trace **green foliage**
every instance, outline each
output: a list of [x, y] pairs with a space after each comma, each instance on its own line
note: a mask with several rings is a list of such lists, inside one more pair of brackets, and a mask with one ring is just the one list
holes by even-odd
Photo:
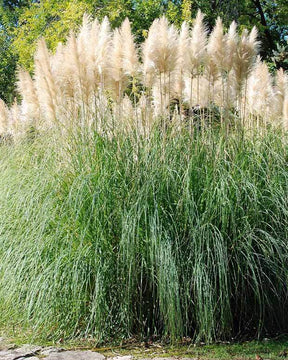
[[53, 50], [60, 41], [65, 41], [66, 38], [69, 32], [77, 29], [81, 23], [84, 12], [91, 13], [91, 4], [90, 6], [83, 1], [74, 1], [66, 0], [61, 2], [54, 0], [45, 0], [43, 1], [34, 3], [22, 13], [19, 19], [19, 26], [14, 28], [14, 36], [13, 45], [19, 55], [19, 64], [28, 69], [32, 70], [32, 62], [33, 56], [38, 39], [43, 36], [47, 41], [49, 47]]
[[9, 1], [1, 0], [0, 3], [0, 98], [4, 99], [8, 104], [12, 103], [16, 95], [15, 88], [15, 84], [16, 78], [15, 74], [18, 55], [11, 43], [12, 39], [12, 34], [14, 26], [17, 26], [17, 20], [24, 6], [27, 6], [28, 1]]
[[188, 0], [183, 0], [182, 5], [182, 21], [186, 21], [187, 23], [191, 23], [192, 17], [192, 11], [191, 7], [192, 5], [192, 1]]
[[16, 80], [15, 77], [16, 63], [17, 57], [13, 52], [10, 46], [9, 40], [3, 30], [0, 30], [0, 65], [1, 63], [0, 70], [0, 98], [4, 100], [8, 104], [12, 103], [16, 95], [15, 91], [15, 87], [14, 85]]
[[241, 133], [230, 133], [228, 138], [215, 130], [202, 133], [195, 131], [192, 139], [188, 132], [162, 135], [155, 129], [147, 141], [131, 134], [111, 139], [94, 134], [87, 137], [75, 137], [64, 143], [48, 134], [29, 143], [1, 146], [0, 181], [2, 185], [0, 193], [0, 296], [1, 322], [33, 328], [34, 335], [55, 339], [91, 335], [99, 342], [131, 335], [167, 335], [174, 339], [185, 335], [209, 341], [243, 334], [253, 336], [267, 332], [287, 331], [287, 231], [288, 227], [287, 190], [287, 136], [274, 130], [260, 135], [256, 133], [243, 137]]
[[281, 46], [278, 42], [276, 45], [276, 50], [273, 50], [273, 55], [272, 59], [274, 63], [277, 67], [281, 67], [285, 70], [288, 70], [288, 40], [286, 44]]

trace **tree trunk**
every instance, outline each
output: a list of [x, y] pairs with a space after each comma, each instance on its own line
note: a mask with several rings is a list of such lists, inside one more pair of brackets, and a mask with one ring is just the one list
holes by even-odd
[[264, 33], [266, 37], [268, 45], [269, 45], [270, 49], [274, 49], [275, 47], [275, 45], [270, 32], [265, 16], [260, 0], [253, 0], [253, 2], [255, 6], [259, 13], [260, 17], [260, 21], [261, 23], [264, 27]]

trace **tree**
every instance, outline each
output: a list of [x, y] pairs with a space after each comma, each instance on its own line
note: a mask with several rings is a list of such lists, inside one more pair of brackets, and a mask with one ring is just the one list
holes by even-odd
[[77, 29], [81, 23], [84, 12], [91, 13], [92, 5], [83, 1], [75, 1], [65, 0], [60, 2], [55, 0], [44, 0], [40, 2], [35, 2], [25, 9], [19, 18], [19, 26], [15, 27], [13, 35], [13, 45], [15, 50], [19, 57], [19, 65], [27, 69], [32, 70], [32, 61], [37, 42], [40, 37], [44, 37], [45, 38], [50, 49], [54, 49], [60, 41], [64, 41], [70, 31]]
[[17, 52], [13, 46], [13, 31], [18, 25], [18, 20], [21, 13], [25, 7], [29, 6], [29, 0], [0, 0], [0, 98], [4, 99], [7, 103], [11, 103], [14, 99], [16, 95], [15, 86], [15, 75], [18, 58]]
[[13, 52], [11, 48], [9, 39], [2, 29], [0, 32], [0, 98], [6, 102], [11, 103], [16, 95], [15, 90], [15, 72], [16, 68], [17, 56]]

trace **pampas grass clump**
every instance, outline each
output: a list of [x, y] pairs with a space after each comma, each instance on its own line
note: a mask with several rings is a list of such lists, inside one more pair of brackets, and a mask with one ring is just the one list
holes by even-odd
[[21, 68], [18, 72], [18, 86], [21, 102], [9, 108], [0, 99], [0, 313], [0, 326], [33, 335], [32, 341], [79, 338], [91, 339], [98, 344], [134, 336], [145, 340], [156, 337], [174, 340], [189, 336], [196, 341], [210, 341], [246, 337], [269, 336], [288, 331], [287, 297], [288, 261], [288, 205], [287, 151], [288, 107], [287, 75], [281, 69], [273, 77], [257, 55], [259, 46], [255, 28], [238, 33], [236, 23], [232, 23], [226, 33], [220, 18], [209, 36], [203, 15], [200, 10], [191, 28], [185, 22], [179, 31], [163, 17], [154, 21], [142, 47], [135, 43], [128, 18], [118, 29], [112, 30], [107, 18], [100, 22], [85, 15], [79, 33], [70, 33], [66, 43], [60, 44], [52, 55], [43, 38], [38, 41], [33, 76]]

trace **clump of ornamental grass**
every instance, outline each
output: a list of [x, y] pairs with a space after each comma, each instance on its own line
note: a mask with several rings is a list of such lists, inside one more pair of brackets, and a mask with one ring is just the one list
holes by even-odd
[[281, 70], [273, 78], [257, 54], [258, 45], [256, 28], [239, 34], [234, 22], [226, 33], [219, 18], [210, 36], [207, 31], [203, 14], [199, 11], [191, 28], [184, 22], [180, 32], [164, 18], [155, 20], [142, 47], [136, 46], [128, 19], [117, 29], [111, 29], [107, 17], [100, 23], [86, 15], [79, 33], [71, 33], [65, 44], [59, 44], [54, 55], [49, 51], [43, 39], [39, 40], [33, 76], [19, 68], [18, 86], [22, 101], [9, 108], [0, 100], [1, 147], [0, 180], [0, 295], [1, 325], [32, 331], [37, 336], [53, 339], [79, 337], [93, 337], [97, 343], [138, 335], [144, 338], [156, 335], [174, 340], [186, 336], [199, 340], [211, 341], [246, 335], [253, 337], [287, 331], [287, 231], [288, 227], [287, 194], [287, 141], [288, 109], [287, 75]]

